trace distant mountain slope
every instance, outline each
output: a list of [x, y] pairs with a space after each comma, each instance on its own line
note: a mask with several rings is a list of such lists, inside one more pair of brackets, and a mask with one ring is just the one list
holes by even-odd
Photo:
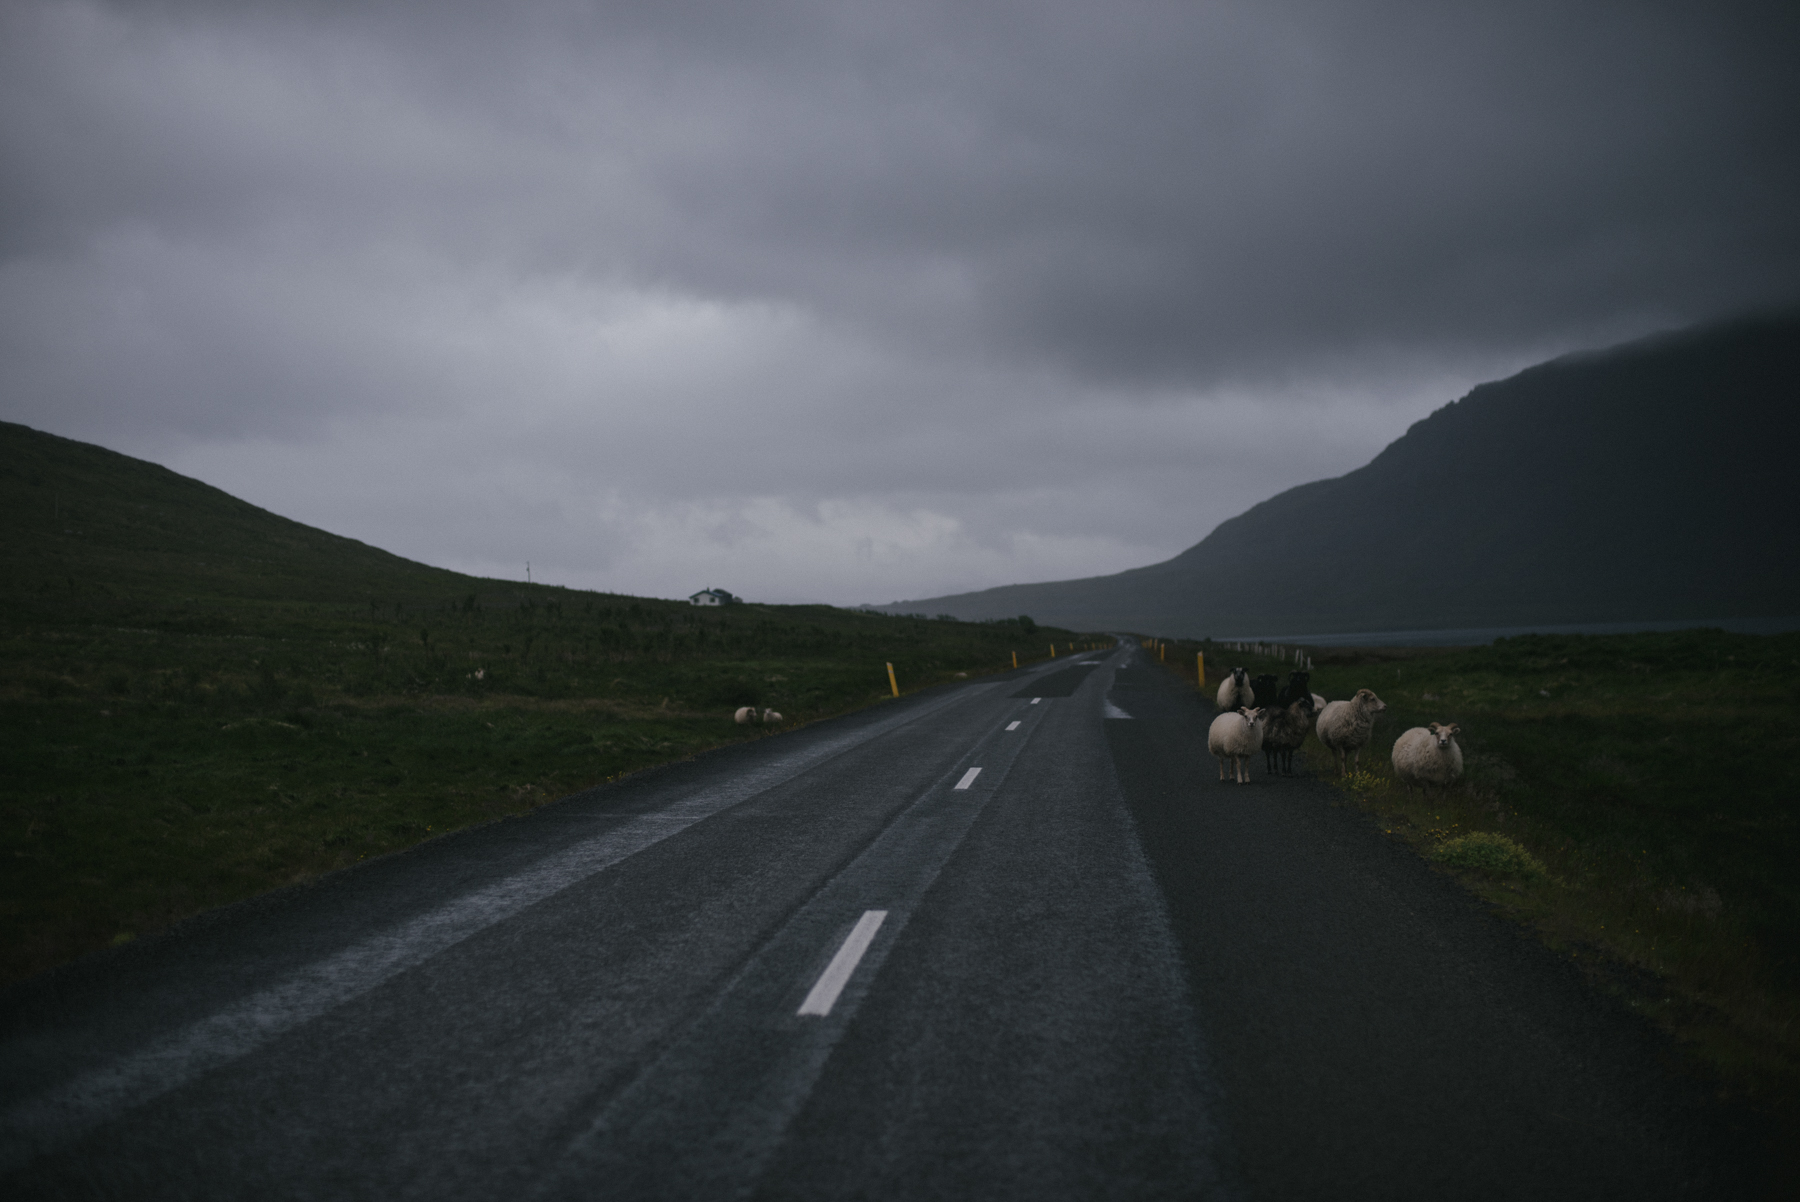
[[1607, 351], [1567, 356], [1478, 388], [1419, 422], [1357, 472], [1292, 488], [1219, 525], [1206, 539], [1169, 561], [1105, 577], [1026, 585], [896, 604], [889, 609], [983, 618], [1022, 614], [1061, 625], [1197, 636], [1792, 615], [1800, 605], [1800, 312], [1646, 339]]
[[152, 463], [12, 423], [0, 422], [0, 586], [16, 605], [55, 604], [55, 596], [71, 588], [105, 588], [147, 599], [178, 594], [184, 598], [226, 597], [285, 601], [363, 602], [426, 595], [439, 599], [477, 583], [469, 577], [423, 565], [270, 513], [215, 488]]

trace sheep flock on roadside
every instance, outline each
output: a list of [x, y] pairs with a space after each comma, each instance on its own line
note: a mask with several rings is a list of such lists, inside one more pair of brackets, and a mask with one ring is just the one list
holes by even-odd
[[[1237, 667], [1221, 683], [1215, 695], [1220, 713], [1212, 721], [1208, 734], [1208, 750], [1218, 761], [1221, 781], [1250, 782], [1246, 759], [1261, 750], [1268, 775], [1294, 775], [1294, 754], [1313, 735], [1333, 754], [1339, 776], [1359, 770], [1361, 753], [1373, 741], [1375, 724], [1387, 707], [1371, 688], [1360, 688], [1348, 699], [1331, 701], [1312, 691], [1309, 670], [1292, 670], [1284, 684], [1273, 673], [1251, 677], [1245, 668]], [[1454, 737], [1461, 728], [1452, 722], [1408, 729], [1395, 742], [1391, 756], [1396, 779], [1411, 788], [1447, 788], [1463, 774], [1462, 752]]]

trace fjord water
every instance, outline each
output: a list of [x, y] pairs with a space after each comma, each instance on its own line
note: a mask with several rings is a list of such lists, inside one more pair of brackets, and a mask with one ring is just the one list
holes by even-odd
[[1706, 629], [1717, 629], [1740, 634], [1769, 635], [1800, 630], [1800, 616], [1793, 616], [1548, 625], [1368, 631], [1301, 634], [1228, 635], [1216, 640], [1222, 642], [1256, 642], [1319, 647], [1432, 646], [1484, 646], [1499, 639], [1533, 634], [1548, 635], [1604, 635]]

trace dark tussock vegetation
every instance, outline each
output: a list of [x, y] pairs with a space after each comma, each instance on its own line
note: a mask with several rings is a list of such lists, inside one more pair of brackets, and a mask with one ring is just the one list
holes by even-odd
[[517, 813], [618, 775], [769, 731], [732, 722], [737, 706], [774, 707], [789, 726], [877, 702], [889, 694], [888, 661], [905, 692], [1047, 656], [1050, 640], [1088, 642], [1073, 633], [1015, 621], [977, 624], [876, 615], [821, 606], [732, 605], [718, 608], [479, 579], [427, 567], [278, 517], [155, 465], [0, 422], [0, 648], [0, 846], [1, 980], [14, 980], [100, 946], [157, 930], [182, 917], [481, 821]]
[[[1664, 634], [1522, 637], [1475, 649], [1313, 649], [1312, 687], [1330, 699], [1348, 698], [1358, 687], [1372, 687], [1388, 705], [1346, 791], [1391, 833], [1414, 844], [1503, 910], [1533, 925], [1555, 946], [1580, 959], [1598, 979], [1686, 1041], [1715, 1070], [1724, 1087], [1790, 1111], [1800, 1096], [1800, 743], [1800, 634], [1766, 637], [1698, 630]], [[1401, 732], [1436, 721], [1460, 723], [1466, 775], [1448, 791], [1412, 792], [1393, 778], [1389, 755]], [[1290, 664], [1205, 643], [1170, 643], [1166, 662], [1193, 680], [1196, 651], [1205, 651], [1210, 687], [1233, 667], [1285, 672]], [[1309, 771], [1330, 779], [1336, 768], [1315, 738], [1307, 744]], [[1532, 859], [1516, 857], [1488, 836], [1503, 836]]]

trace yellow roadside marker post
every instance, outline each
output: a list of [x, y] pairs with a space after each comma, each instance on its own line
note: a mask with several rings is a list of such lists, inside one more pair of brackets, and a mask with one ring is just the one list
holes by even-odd
[[1012, 665], [1015, 670], [1018, 666], [1018, 659], [1017, 652], [1015, 649], [1012, 653]]
[[1053, 642], [1050, 645], [1050, 658], [1056, 658], [1055, 646]]
[[1204, 690], [1205, 686], [1204, 656], [1203, 652], [1197, 652], [1198, 689]]
[[891, 662], [886, 664], [887, 671], [893, 696], [898, 698], [899, 692], [893, 666]]

